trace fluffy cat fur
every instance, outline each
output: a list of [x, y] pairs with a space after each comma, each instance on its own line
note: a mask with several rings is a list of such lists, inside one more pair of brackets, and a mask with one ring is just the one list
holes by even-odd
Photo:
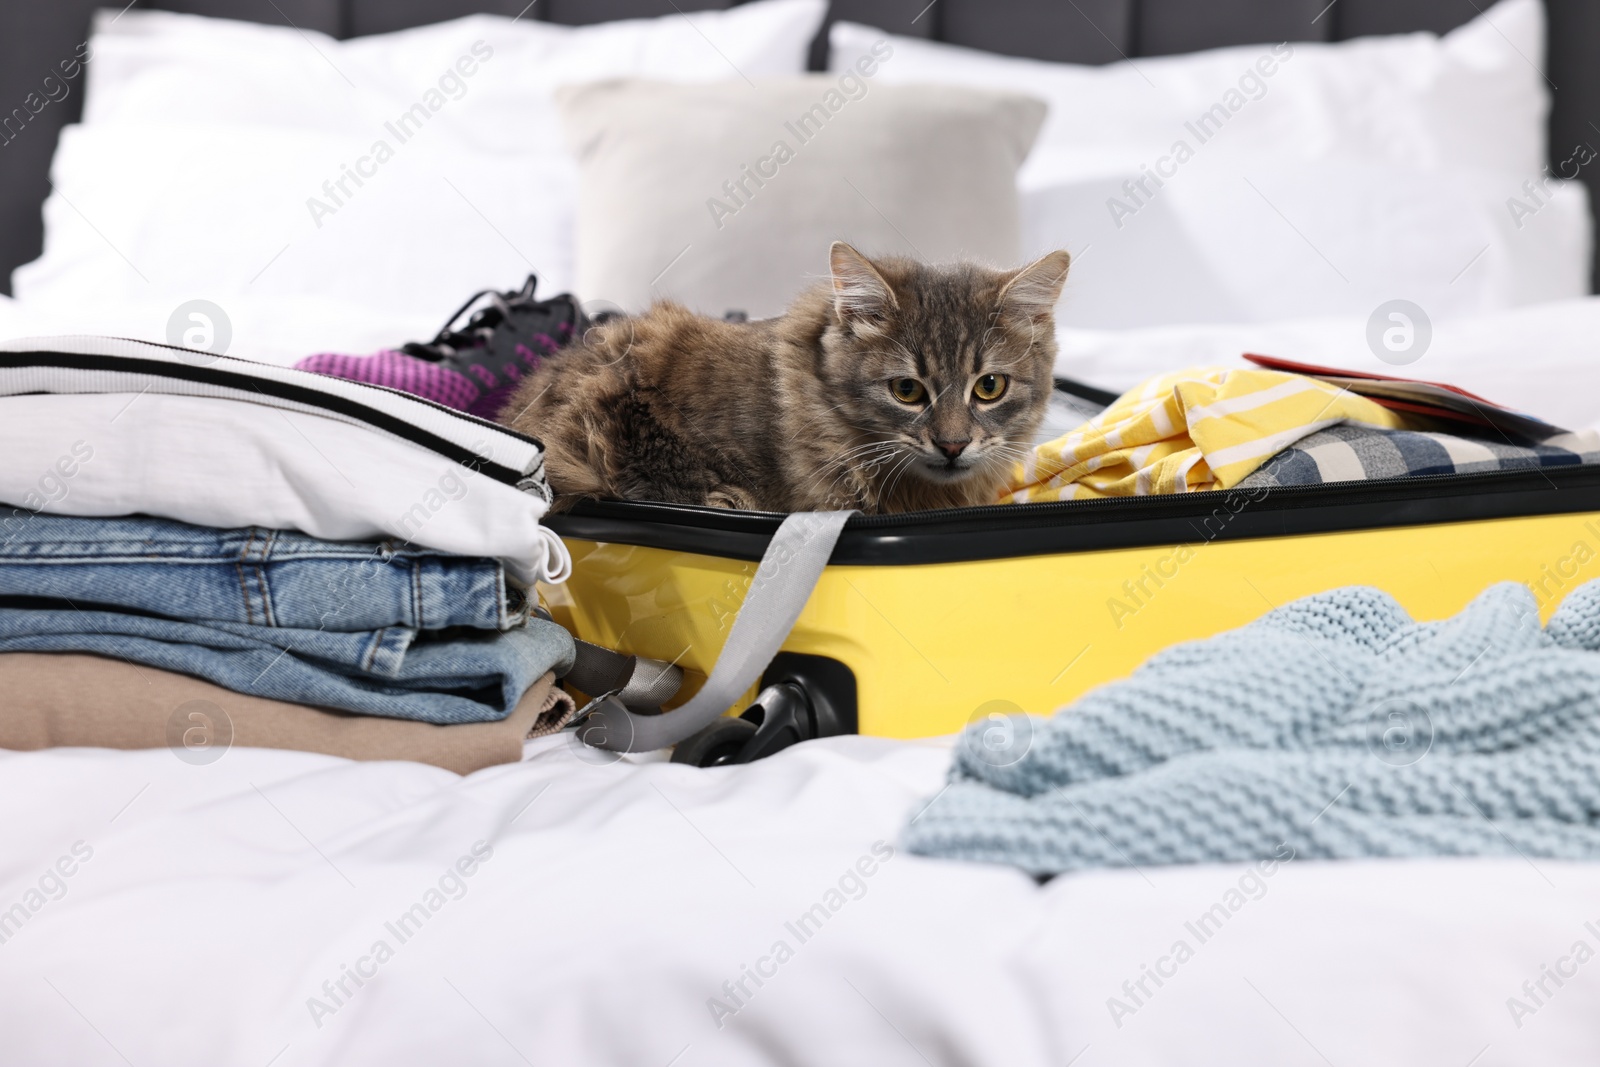
[[1030, 449], [1047, 405], [1056, 350], [1052, 315], [1071, 261], [1061, 250], [1017, 270], [1001, 272], [967, 264], [941, 268], [898, 258], [868, 259], [843, 242], [830, 249], [831, 278], [803, 293], [779, 319], [736, 324], [699, 316], [672, 302], [658, 303], [643, 315], [606, 321], [525, 380], [502, 420], [545, 443], [547, 475], [561, 509], [582, 498], [644, 500], [780, 512], [850, 508], [877, 514], [994, 503], [1012, 464]]

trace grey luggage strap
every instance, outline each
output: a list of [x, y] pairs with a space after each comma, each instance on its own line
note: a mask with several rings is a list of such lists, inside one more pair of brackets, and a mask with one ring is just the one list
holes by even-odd
[[653, 711], [676, 694], [681, 686], [683, 675], [681, 668], [662, 661], [629, 655], [575, 638], [575, 661], [563, 679], [585, 694], [597, 694], [601, 699], [614, 697], [627, 708]]
[[[683, 705], [669, 712], [643, 716], [629, 710], [619, 692], [599, 701], [577, 729], [580, 740], [592, 746], [618, 752], [644, 752], [674, 745], [716, 721], [758, 680], [792, 630], [830, 558], [843, 527], [855, 511], [801, 512], [787, 515], [769, 543], [720, 654], [703, 688]], [[625, 687], [630, 681], [617, 664], [610, 672], [611, 686], [598, 689]]]

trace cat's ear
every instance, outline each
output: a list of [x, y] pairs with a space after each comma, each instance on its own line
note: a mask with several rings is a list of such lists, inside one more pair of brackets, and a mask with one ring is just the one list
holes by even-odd
[[1070, 267], [1071, 257], [1065, 250], [1056, 250], [1014, 272], [1002, 288], [999, 299], [1003, 307], [1024, 316], [1033, 324], [1041, 324], [1051, 315], [1060, 295]]
[[892, 288], [872, 264], [851, 246], [836, 240], [830, 247], [830, 265], [835, 307], [841, 321], [851, 325], [877, 326], [881, 324], [898, 305]]

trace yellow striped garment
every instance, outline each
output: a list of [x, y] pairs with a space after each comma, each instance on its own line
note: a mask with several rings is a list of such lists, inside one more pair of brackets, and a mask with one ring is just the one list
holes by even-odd
[[1355, 423], [1390, 429], [1406, 427], [1404, 416], [1341, 388], [1309, 377], [1267, 369], [1194, 368], [1153, 379], [1118, 398], [1108, 409], [1077, 430], [1039, 446], [1014, 468], [1010, 486], [1001, 493], [1001, 502], [1011, 503], [1175, 493], [1232, 488], [1273, 456], [1307, 435], [1334, 424]]

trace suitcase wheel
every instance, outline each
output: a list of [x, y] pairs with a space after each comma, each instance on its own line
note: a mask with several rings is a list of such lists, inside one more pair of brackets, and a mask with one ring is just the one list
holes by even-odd
[[704, 767], [748, 763], [765, 757], [801, 741], [849, 732], [833, 698], [803, 671], [782, 671], [783, 680], [768, 683], [739, 718], [722, 718], [677, 745], [672, 761]]
[[737, 762], [740, 753], [757, 731], [756, 724], [745, 719], [724, 717], [687, 738], [674, 747], [671, 762], [703, 767], [720, 766]]

